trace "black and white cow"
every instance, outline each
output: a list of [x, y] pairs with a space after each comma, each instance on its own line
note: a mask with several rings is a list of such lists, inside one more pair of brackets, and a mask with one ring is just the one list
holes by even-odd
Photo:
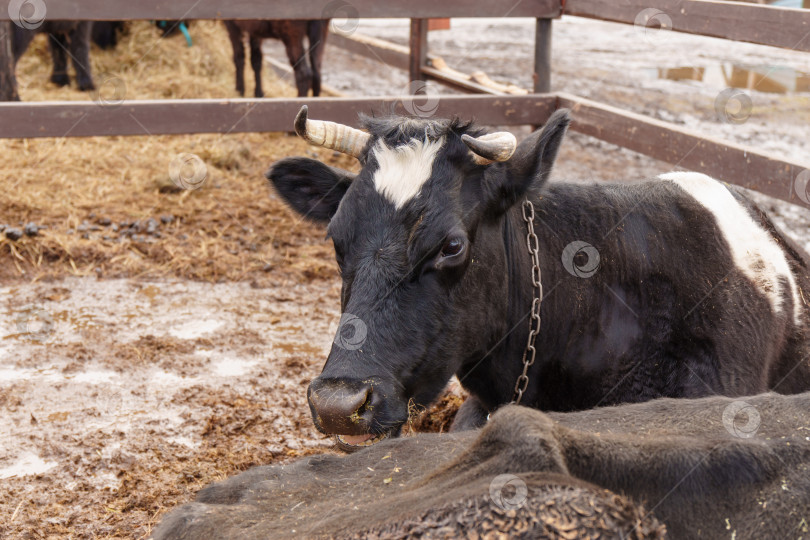
[[454, 373], [471, 395], [458, 414], [455, 429], [482, 425], [488, 413], [511, 400], [522, 369], [534, 292], [522, 202], [528, 198], [534, 205], [544, 292], [536, 361], [528, 371], [529, 383], [521, 403], [544, 410], [567, 411], [663, 397], [736, 396], [771, 390], [791, 394], [810, 389], [810, 337], [808, 329], [809, 257], [777, 230], [765, 214], [736, 189], [697, 172], [673, 172], [643, 184], [576, 184], [547, 182], [570, 119], [566, 110], [555, 112], [544, 127], [517, 145], [510, 133], [485, 134], [481, 129], [458, 121], [401, 118], [363, 118], [365, 132], [337, 124], [308, 120], [305, 107], [296, 120], [296, 132], [309, 141], [356, 156], [363, 166], [358, 174], [332, 168], [309, 158], [287, 158], [273, 165], [267, 175], [280, 195], [302, 216], [328, 225], [343, 280], [341, 325], [322, 373], [311, 383], [307, 395], [316, 427], [333, 435], [344, 448], [370, 444], [397, 433], [408, 417], [409, 404], [425, 405], [434, 400]]

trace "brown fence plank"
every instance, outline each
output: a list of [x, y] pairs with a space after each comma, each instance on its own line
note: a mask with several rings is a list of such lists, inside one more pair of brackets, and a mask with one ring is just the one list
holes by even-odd
[[566, 0], [565, 14], [624, 23], [634, 24], [637, 18], [644, 10], [653, 9], [663, 13], [655, 19], [658, 24], [670, 20], [672, 30], [803, 51], [810, 51], [810, 11], [806, 10], [735, 2], [700, 0], [624, 0], [620, 2], [597, 0]]
[[[347, 18], [409, 18], [414, 17], [437, 18], [460, 17], [558, 17], [561, 11], [560, 0], [523, 0], [519, 2], [477, 2], [471, 7], [469, 0], [410, 0], [406, 2], [370, 0], [298, 0], [294, 1], [240, 0], [113, 0], [48, 0], [46, 18], [51, 20], [68, 19], [76, 20], [203, 19], [313, 19], [334, 17]], [[0, 0], [0, 20], [9, 19], [8, 6], [11, 0]]]
[[351, 98], [237, 99], [223, 100], [207, 99], [126, 101], [116, 105], [103, 106], [93, 102], [37, 102], [0, 104], [0, 138], [66, 137], [97, 136], [291, 131], [295, 115], [303, 104], [309, 104], [311, 117], [356, 125], [358, 113], [390, 113], [409, 114], [407, 110], [444, 117], [455, 116], [475, 119], [483, 125], [521, 125], [543, 123], [553, 109], [556, 98], [551, 94], [516, 96], [443, 96], [435, 103], [437, 96], [412, 96], [373, 98]]
[[565, 93], [558, 93], [558, 106], [572, 109], [573, 120], [571, 129], [689, 170], [699, 171], [726, 182], [742, 186], [802, 206], [810, 208], [796, 193], [797, 177], [804, 171], [810, 168], [810, 163], [790, 162], [776, 158], [753, 148], [707, 137], [699, 133], [657, 120]]

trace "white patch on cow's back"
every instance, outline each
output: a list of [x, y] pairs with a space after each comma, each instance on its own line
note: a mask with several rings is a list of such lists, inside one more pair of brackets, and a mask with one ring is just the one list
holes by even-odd
[[784, 252], [769, 233], [751, 217], [748, 212], [720, 182], [704, 174], [691, 172], [673, 172], [658, 176], [661, 179], [671, 181], [685, 191], [712, 213], [729, 246], [735, 264], [757, 287], [768, 299], [775, 313], [782, 313], [784, 295], [783, 286], [779, 278], [784, 278], [788, 283], [793, 300], [794, 314], [794, 321], [797, 326], [801, 324], [801, 304], [795, 278], [791, 271]]
[[413, 140], [409, 144], [391, 148], [387, 146], [380, 140], [373, 148], [373, 154], [379, 165], [373, 176], [375, 189], [393, 203], [397, 209], [419, 194], [424, 184], [430, 177], [435, 158], [445, 141], [443, 137], [435, 141], [421, 140]]

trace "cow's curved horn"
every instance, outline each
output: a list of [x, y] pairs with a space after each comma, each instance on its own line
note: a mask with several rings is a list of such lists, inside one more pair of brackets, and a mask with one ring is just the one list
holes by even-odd
[[345, 125], [327, 121], [310, 120], [307, 118], [308, 108], [305, 104], [300, 110], [295, 119], [294, 127], [297, 134], [311, 144], [331, 149], [359, 158], [370, 137], [368, 133]]
[[484, 165], [494, 162], [503, 162], [508, 160], [512, 156], [516, 149], [517, 143], [515, 136], [508, 132], [497, 132], [477, 137], [473, 137], [466, 134], [462, 135], [462, 140], [470, 149], [473, 153], [473, 157], [476, 163]]

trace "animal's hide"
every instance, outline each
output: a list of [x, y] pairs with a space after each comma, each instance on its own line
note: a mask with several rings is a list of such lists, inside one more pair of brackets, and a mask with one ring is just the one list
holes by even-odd
[[661, 399], [647, 403], [552, 415], [511, 405], [498, 411], [481, 431], [439, 435], [433, 434], [390, 440], [349, 456], [322, 455], [299, 460], [290, 465], [258, 467], [199, 492], [197, 500], [171, 513], [154, 533], [154, 539], [207, 538], [266, 538], [299, 536], [370, 537], [457, 537], [469, 532], [498, 532], [518, 537], [587, 538], [593, 537], [658, 538], [665, 533], [672, 538], [775, 538], [802, 536], [810, 520], [810, 393], [792, 396], [769, 394], [740, 399], [717, 397], [692, 400]]

